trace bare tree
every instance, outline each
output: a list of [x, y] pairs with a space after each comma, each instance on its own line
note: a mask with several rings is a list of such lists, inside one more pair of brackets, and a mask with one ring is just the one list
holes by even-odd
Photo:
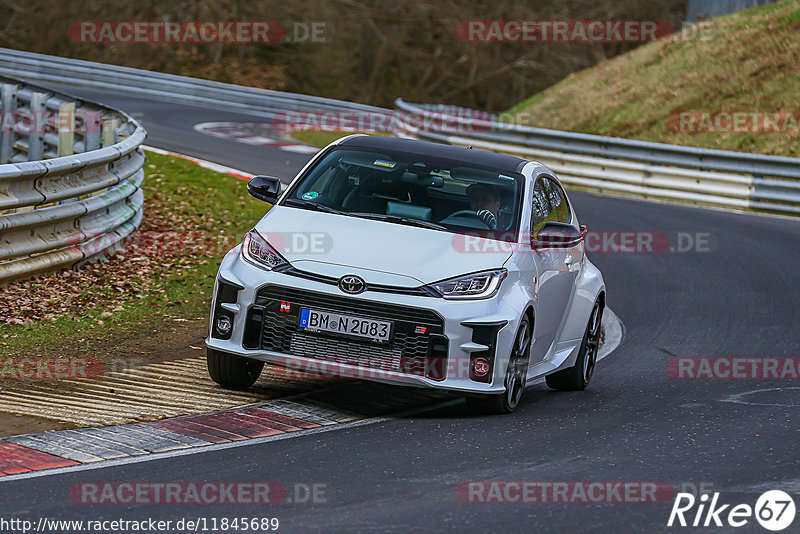
[[[635, 47], [636, 43], [466, 42], [459, 39], [456, 29], [463, 20], [664, 19], [677, 26], [685, 11], [687, 0], [527, 0], [497, 0], [491, 3], [480, 0], [306, 0], [284, 1], [206, 0], [200, 3], [186, 0], [144, 0], [136, 3], [105, 0], [88, 0], [78, 3], [43, 0], [0, 0], [0, 45], [41, 52], [274, 89], [282, 89], [389, 106], [396, 96], [423, 101], [440, 101], [500, 111], [573, 73]], [[120, 44], [77, 43], [67, 38], [70, 25], [83, 20], [194, 21], [279, 21], [291, 30], [293, 23], [325, 23], [324, 43], [285, 41], [267, 44], [176, 43]]]

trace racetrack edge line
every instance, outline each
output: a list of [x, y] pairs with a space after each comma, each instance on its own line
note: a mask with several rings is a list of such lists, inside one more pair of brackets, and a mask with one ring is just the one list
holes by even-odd
[[[423, 407], [400, 412], [387, 416], [380, 416], [279, 434], [224, 443], [211, 443], [204, 445], [162, 452], [154, 452], [146, 454], [106, 460], [100, 462], [84, 463], [79, 465], [40, 470], [0, 477], [0, 483], [24, 479], [63, 474], [80, 471], [100, 469], [104, 468], [170, 458], [264, 443], [297, 437], [344, 429], [355, 428], [372, 424], [390, 421], [402, 417], [411, 416], [461, 403], [461, 398], [447, 400]], [[624, 335], [624, 325], [614, 312], [607, 308], [607, 317], [613, 327], [608, 329], [618, 333], [613, 334], [610, 341], [603, 345], [609, 347], [598, 359], [608, 357], [620, 344]]]

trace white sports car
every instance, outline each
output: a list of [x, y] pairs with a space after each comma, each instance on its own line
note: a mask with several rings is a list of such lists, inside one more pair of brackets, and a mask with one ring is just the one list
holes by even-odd
[[255, 383], [266, 361], [302, 372], [440, 389], [464, 394], [473, 410], [505, 414], [516, 409], [527, 383], [543, 376], [552, 389], [581, 390], [588, 385], [595, 367], [606, 298], [603, 277], [584, 253], [585, 227], [581, 226], [567, 196], [554, 173], [542, 164], [495, 153], [398, 138], [354, 135], [336, 141], [314, 156], [282, 194], [279, 179], [259, 175], [248, 183], [250, 194], [274, 206], [222, 261], [214, 288], [207, 349], [209, 376], [224, 387], [245, 388]]

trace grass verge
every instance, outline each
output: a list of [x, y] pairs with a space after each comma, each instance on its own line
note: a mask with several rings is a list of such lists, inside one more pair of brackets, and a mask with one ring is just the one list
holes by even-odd
[[797, 103], [800, 99], [800, 0], [785, 0], [780, 2], [713, 19], [698, 30], [645, 45], [633, 51], [571, 76], [558, 84], [520, 103], [509, 111], [518, 123], [539, 127], [702, 147], [780, 155], [800, 156], [797, 128], [791, 124], [777, 133], [753, 132], [688, 133], [674, 122], [679, 112], [793, 112], [797, 118]]
[[[182, 159], [148, 153], [145, 168], [147, 176], [143, 184], [145, 213], [143, 224], [126, 250], [107, 261], [89, 265], [78, 271], [64, 271], [26, 281], [16, 282], [0, 290], [0, 359], [6, 363], [10, 357], [30, 357], [45, 358], [89, 355], [104, 360], [110, 352], [102, 349], [143, 336], [157, 346], [180, 332], [189, 330], [196, 349], [201, 347], [215, 272], [221, 258], [263, 214], [269, 206], [250, 197], [242, 180], [205, 169]], [[144, 354], [146, 359], [167, 359], [169, 355], [152, 347], [139, 350], [132, 351]], [[15, 370], [0, 368], [0, 382]]]

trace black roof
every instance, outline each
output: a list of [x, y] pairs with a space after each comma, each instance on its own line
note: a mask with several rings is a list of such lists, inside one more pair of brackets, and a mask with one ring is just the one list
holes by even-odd
[[393, 150], [429, 156], [440, 157], [509, 172], [520, 172], [527, 161], [520, 158], [481, 150], [430, 142], [395, 137], [377, 136], [362, 136], [350, 137], [343, 141], [340, 146], [360, 148]]

